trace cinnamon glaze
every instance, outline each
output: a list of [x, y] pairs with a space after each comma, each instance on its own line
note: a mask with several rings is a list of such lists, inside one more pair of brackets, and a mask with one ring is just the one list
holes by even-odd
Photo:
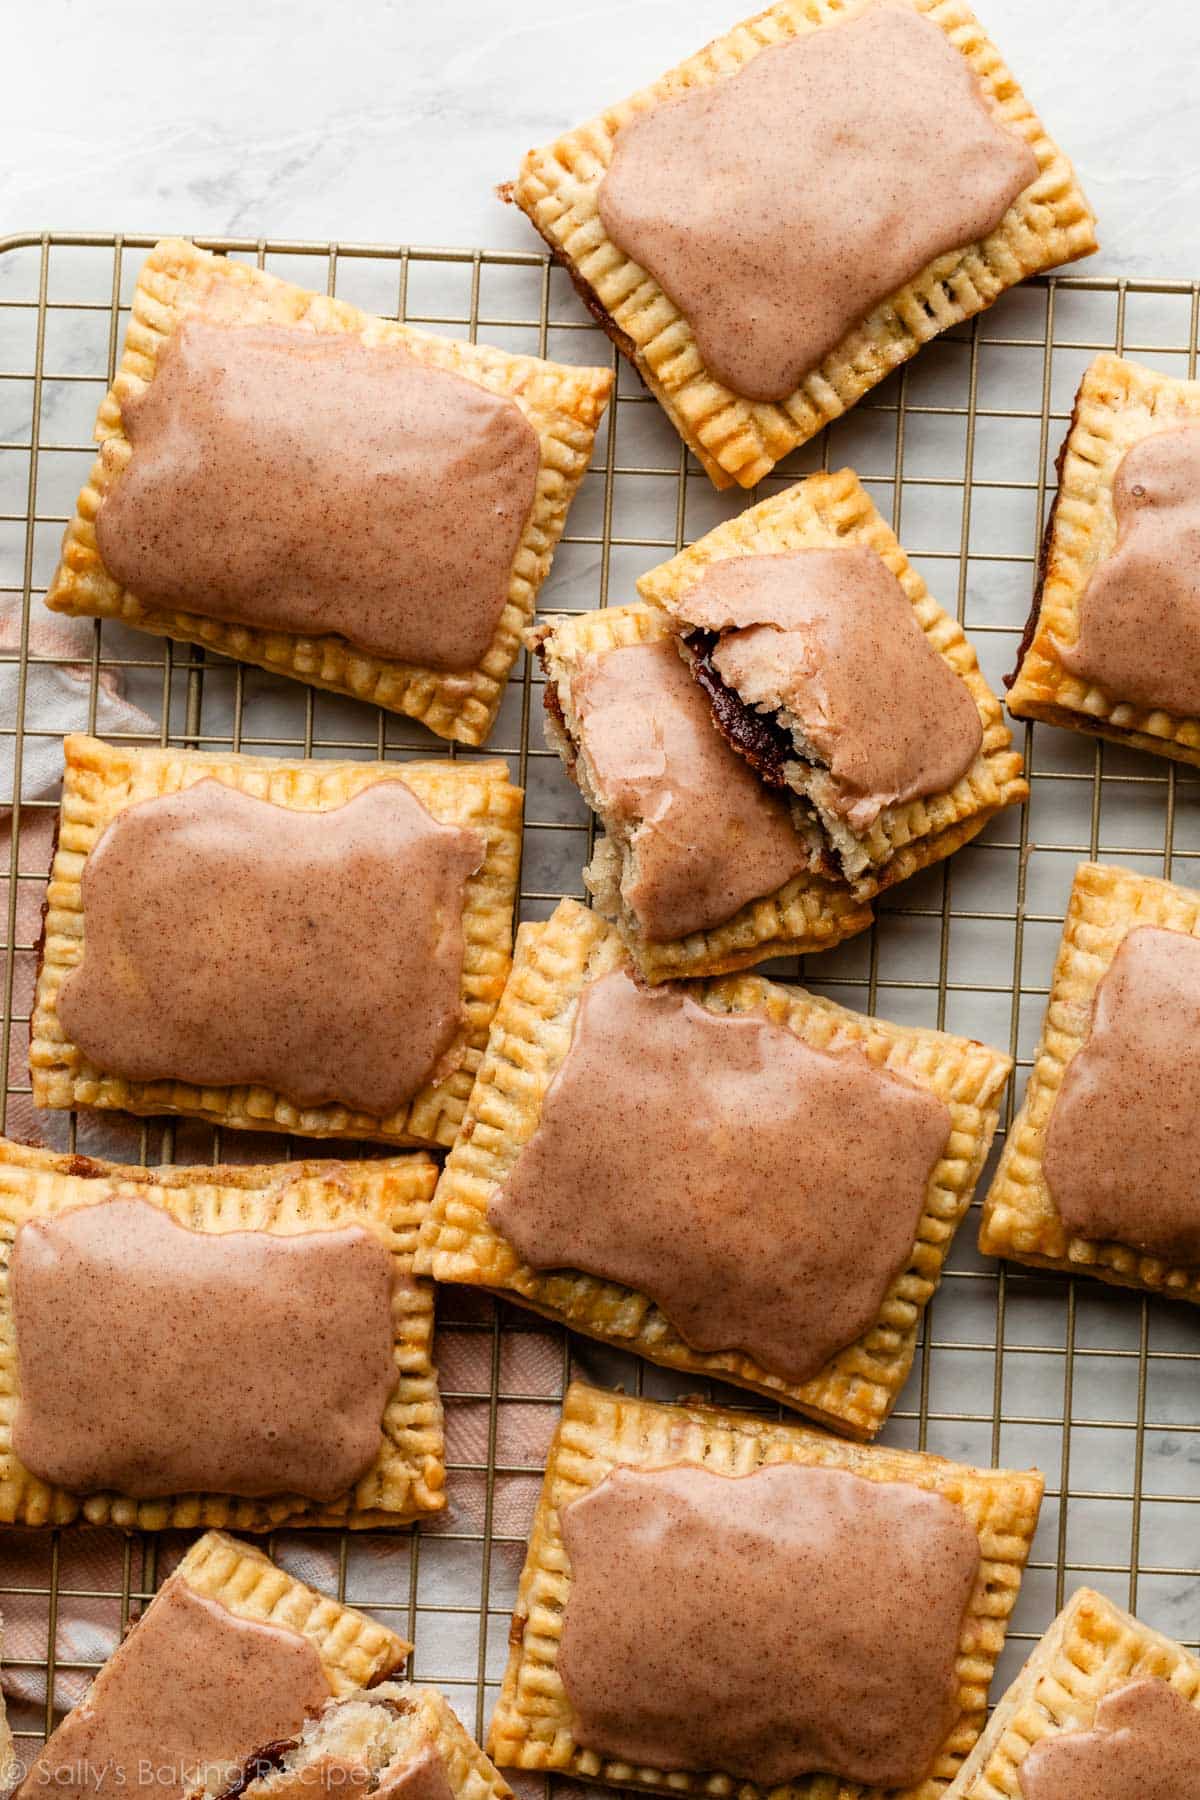
[[1178, 931], [1142, 925], [1127, 933], [1096, 989], [1088, 1035], [1068, 1065], [1048, 1123], [1043, 1168], [1050, 1195], [1066, 1229], [1074, 1236], [1095, 1240], [1113, 1240], [1175, 1263], [1200, 1264], [1200, 1001], [1200, 940]]
[[205, 1491], [253, 1497], [287, 1492], [326, 1502], [350, 1489], [380, 1453], [384, 1409], [397, 1381], [392, 1320], [393, 1259], [383, 1240], [359, 1226], [282, 1235], [256, 1231], [191, 1231], [149, 1200], [115, 1195], [18, 1226], [9, 1277], [19, 1376], [12, 1450], [26, 1469], [47, 1482], [79, 1492], [114, 1491], [140, 1499]]
[[642, 1768], [714, 1770], [768, 1787], [819, 1771], [872, 1788], [909, 1788], [924, 1780], [959, 1713], [957, 1658], [963, 1618], [979, 1572], [979, 1539], [964, 1513], [946, 1498], [904, 1483], [872, 1481], [843, 1471], [786, 1464], [734, 1478], [687, 1466], [649, 1471], [618, 1468], [562, 1512], [562, 1528], [571, 1576], [557, 1665], [573, 1711], [572, 1736], [579, 1746]]
[[1092, 1729], [1058, 1732], [1036, 1742], [1019, 1765], [1018, 1780], [1023, 1800], [1200, 1800], [1200, 1711], [1163, 1679], [1142, 1678], [1124, 1684], [1101, 1698]]
[[970, 690], [928, 640], [899, 581], [873, 549], [857, 546], [727, 558], [714, 563], [681, 604], [690, 623], [720, 635], [710, 659], [722, 681], [749, 707], [780, 714], [834, 778], [828, 804], [859, 834], [868, 830], [884, 807], [948, 790], [971, 768], [982, 742], [982, 724]]
[[286, 1768], [273, 1775], [253, 1795], [251, 1800], [321, 1800], [321, 1796], [369, 1795], [370, 1800], [454, 1800], [454, 1790], [450, 1785], [444, 1760], [434, 1745], [428, 1744], [381, 1770], [373, 1768], [369, 1759], [355, 1760], [333, 1754], [322, 1756], [293, 1769]]
[[1113, 500], [1118, 536], [1114, 552], [1096, 566], [1081, 596], [1079, 635], [1074, 645], [1055, 644], [1063, 668], [1104, 691], [1111, 701], [1193, 717], [1200, 715], [1200, 423], [1160, 431], [1133, 446], [1122, 458], [1114, 477]]
[[485, 858], [484, 834], [437, 822], [402, 780], [377, 781], [337, 808], [319, 812], [274, 805], [209, 778], [171, 795], [135, 803], [114, 817], [88, 856], [83, 873], [83, 962], [66, 977], [56, 1003], [64, 1032], [98, 1068], [136, 1080], [177, 1079], [205, 1087], [261, 1083], [303, 1108], [337, 1102], [384, 1118], [399, 1109], [426, 1083], [443, 1078], [462, 1057], [463, 885]]
[[635, 115], [620, 128], [597, 196], [601, 221], [613, 243], [655, 279], [690, 324], [708, 373], [746, 400], [781, 401], [862, 321], [938, 256], [985, 239], [1040, 171], [1030, 145], [996, 120], [966, 59], [938, 27], [908, 5], [879, 0], [856, 15], [761, 50], [739, 69]]
[[98, 510], [96, 540], [106, 569], [140, 600], [209, 617], [309, 636], [336, 633], [361, 650], [442, 670], [470, 669], [487, 654], [507, 599], [512, 567], [535, 495], [540, 461], [539, 438], [515, 401], [448, 371], [423, 364], [401, 347], [292, 326], [228, 325], [192, 313], [162, 347], [150, 385], [122, 401], [122, 423], [134, 453]]
[[930, 1177], [950, 1135], [950, 1114], [939, 1098], [870, 1061], [856, 1045], [814, 1050], [785, 1027], [757, 1014], [729, 1015], [710, 1011], [681, 991], [645, 991], [619, 970], [588, 985], [581, 996], [570, 1048], [546, 1095], [537, 1129], [487, 1209], [490, 1222], [532, 1268], [573, 1268], [622, 1284], [653, 1299], [689, 1346], [702, 1351], [739, 1350], [792, 1383], [807, 1379], [873, 1324], [892, 1281], [910, 1259]]

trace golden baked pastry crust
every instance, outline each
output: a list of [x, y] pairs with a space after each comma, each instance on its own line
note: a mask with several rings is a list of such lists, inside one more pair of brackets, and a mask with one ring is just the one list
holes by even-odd
[[987, 1727], [944, 1800], [1021, 1800], [1019, 1768], [1034, 1744], [1061, 1733], [1090, 1729], [1103, 1696], [1131, 1681], [1149, 1677], [1163, 1679], [1192, 1704], [1200, 1707], [1200, 1661], [1096, 1592], [1082, 1588], [1075, 1593], [1034, 1650], [1020, 1674], [994, 1710]]
[[783, 553], [809, 548], [866, 547], [876, 552], [899, 582], [928, 641], [968, 689], [979, 713], [984, 738], [973, 765], [951, 791], [884, 808], [862, 841], [870, 859], [870, 876], [854, 884], [856, 892], [868, 897], [951, 854], [976, 835], [997, 812], [1028, 797], [1021, 754], [1014, 750], [1002, 707], [981, 673], [976, 654], [958, 622], [939, 606], [851, 468], [813, 475], [729, 520], [637, 581], [639, 594], [677, 619], [689, 592], [715, 563], [729, 557]]
[[255, 1230], [286, 1235], [319, 1227], [357, 1224], [379, 1236], [391, 1250], [398, 1275], [412, 1276], [418, 1228], [434, 1189], [438, 1170], [432, 1160], [421, 1154], [349, 1163], [313, 1161], [265, 1166], [129, 1167], [22, 1146], [0, 1138], [0, 1389], [0, 1525], [57, 1526], [75, 1521], [144, 1530], [224, 1526], [247, 1531], [269, 1531], [287, 1522], [351, 1526], [398, 1525], [443, 1509], [445, 1468], [442, 1409], [431, 1355], [434, 1318], [433, 1290], [426, 1284], [398, 1285], [392, 1305], [398, 1382], [385, 1411], [380, 1455], [344, 1500], [325, 1506], [287, 1495], [256, 1499], [198, 1493], [144, 1501], [114, 1493], [81, 1495], [51, 1486], [24, 1469], [12, 1452], [12, 1429], [19, 1389], [16, 1334], [8, 1294], [8, 1268], [16, 1232], [27, 1219], [52, 1215], [112, 1193], [147, 1200], [196, 1232]]
[[1054, 642], [1072, 646], [1079, 638], [1082, 596], [1094, 570], [1114, 552], [1117, 536], [1113, 489], [1118, 466], [1131, 447], [1157, 432], [1200, 421], [1200, 381], [1185, 381], [1104, 353], [1089, 366], [1078, 391], [1069, 430], [1058, 457], [1059, 488], [1046, 532], [1034, 609], [1008, 699], [1010, 713], [1074, 729], [1200, 766], [1200, 718], [1190, 719], [1123, 701], [1120, 695], [1106, 693], [1063, 667]]
[[[755, 1800], [765, 1790], [721, 1775], [636, 1769], [578, 1748], [571, 1737], [572, 1712], [555, 1664], [571, 1579], [560, 1528], [561, 1509], [597, 1484], [614, 1466], [651, 1467], [689, 1462], [719, 1474], [745, 1474], [764, 1464], [789, 1463], [847, 1470], [869, 1479], [906, 1482], [934, 1491], [961, 1506], [980, 1536], [980, 1573], [965, 1616], [957, 1665], [961, 1713], [929, 1776], [917, 1789], [890, 1792], [890, 1800], [940, 1800], [984, 1724], [987, 1690], [999, 1654], [1038, 1517], [1044, 1482], [1037, 1471], [977, 1470], [923, 1454], [878, 1446], [857, 1446], [816, 1431], [701, 1404], [661, 1405], [575, 1384], [566, 1395], [561, 1423], [551, 1448], [511, 1628], [509, 1661], [488, 1739], [488, 1751], [501, 1767], [566, 1771], [576, 1778], [689, 1795], [729, 1796], [735, 1789], [746, 1800]], [[770, 1790], [780, 1800], [883, 1800], [882, 1792], [816, 1775]], [[731, 1594], [731, 1628], [736, 1628], [736, 1596]]]
[[564, 900], [547, 923], [520, 928], [515, 959], [458, 1141], [447, 1162], [418, 1238], [417, 1269], [439, 1280], [483, 1286], [594, 1337], [670, 1367], [749, 1387], [852, 1436], [871, 1438], [886, 1421], [911, 1368], [920, 1315], [938, 1285], [942, 1265], [983, 1166], [997, 1124], [999, 1101], [1012, 1061], [983, 1045], [919, 1027], [902, 1027], [856, 1014], [818, 996], [743, 974], [691, 988], [692, 999], [718, 1013], [760, 1009], [814, 1047], [849, 1041], [860, 1043], [872, 1061], [914, 1081], [942, 1099], [951, 1114], [952, 1136], [930, 1182], [909, 1264], [895, 1280], [871, 1329], [809, 1380], [797, 1385], [770, 1373], [741, 1352], [704, 1353], [691, 1349], [652, 1300], [619, 1284], [580, 1272], [531, 1270], [487, 1219], [488, 1202], [537, 1128], [549, 1085], [568, 1052], [579, 994], [586, 984], [627, 961], [617, 932], [575, 901]]
[[[30, 1059], [34, 1103], [43, 1108], [93, 1107], [142, 1114], [190, 1114], [215, 1125], [307, 1135], [447, 1146], [453, 1143], [511, 960], [511, 923], [519, 866], [523, 796], [502, 762], [354, 763], [278, 760], [236, 754], [119, 748], [73, 734], [64, 740], [65, 772], [58, 841], [47, 891], [44, 938], [31, 1025]], [[174, 1080], [132, 1081], [92, 1066], [61, 1029], [56, 1002], [61, 983], [80, 960], [85, 933], [81, 878], [87, 856], [109, 821], [131, 804], [181, 790], [206, 777], [279, 805], [310, 811], [330, 811], [378, 780], [400, 778], [437, 820], [481, 830], [488, 840], [484, 865], [465, 885], [463, 999], [465, 1018], [465, 1059], [441, 1083], [422, 1088], [404, 1110], [384, 1120], [337, 1104], [301, 1109], [264, 1087], [200, 1087]]]
[[763, 49], [856, 15], [868, 0], [778, 0], [636, 94], [527, 157], [508, 191], [568, 270], [590, 308], [659, 399], [682, 437], [718, 487], [755, 485], [790, 450], [808, 441], [936, 335], [981, 311], [1025, 277], [1095, 250], [1094, 218], [1068, 160], [1049, 136], [978, 21], [962, 0], [912, 0], [967, 60], [996, 119], [1026, 141], [1040, 165], [1038, 179], [1021, 194], [989, 238], [938, 258], [888, 301], [875, 308], [783, 403], [757, 403], [738, 397], [708, 373], [689, 325], [651, 276], [628, 259], [607, 236], [599, 215], [598, 194], [620, 128], [638, 114], [736, 72]]
[[[845, 886], [802, 871], [773, 894], [747, 904], [721, 925], [671, 941], [651, 942], [640, 935], [633, 920], [616, 898], [620, 873], [614, 839], [600, 839], [583, 879], [606, 913], [616, 912], [616, 922], [642, 979], [650, 984], [733, 972], [772, 957], [829, 949], [872, 924], [872, 909]], [[586, 656], [659, 640], [671, 635], [667, 618], [660, 610], [634, 605], [548, 618], [530, 634], [565, 717], [570, 715], [569, 688], [570, 674]], [[557, 746], [574, 778], [573, 755], [567, 734], [560, 730]]]
[[1042, 1169], [1049, 1119], [1068, 1064], [1088, 1038], [1094, 993], [1126, 934], [1136, 926], [1160, 926], [1200, 937], [1200, 893], [1119, 867], [1084, 863], [1076, 874], [1052, 981], [1046, 1016], [1023, 1104], [1008, 1133], [995, 1177], [983, 1204], [979, 1241], [981, 1252], [1040, 1267], [1090, 1275], [1118, 1285], [1164, 1292], [1176, 1298], [1200, 1301], [1200, 1268], [1173, 1266], [1158, 1257], [1115, 1242], [1088, 1240], [1068, 1234], [1057, 1213]]
[[211, 1529], [193, 1543], [175, 1570], [195, 1592], [219, 1603], [237, 1617], [250, 1621], [287, 1627], [301, 1633], [314, 1644], [335, 1698], [378, 1681], [403, 1663], [412, 1645], [373, 1619], [309, 1587], [282, 1569], [260, 1550]]
[[[484, 743], [494, 723], [507, 679], [564, 526], [568, 506], [584, 474], [613, 379], [611, 370], [570, 367], [430, 334], [364, 313], [342, 300], [311, 292], [247, 265], [210, 254], [181, 239], [165, 239], [152, 250], [138, 278], [121, 363], [96, 420], [95, 437], [108, 448], [97, 458], [64, 536], [61, 560], [46, 599], [52, 610], [115, 619], [126, 625], [206, 647], [418, 719], [438, 735], [472, 745]], [[388, 659], [354, 647], [339, 635], [316, 637], [234, 623], [145, 603], [123, 588], [105, 569], [96, 547], [95, 518], [109, 488], [132, 453], [122, 426], [122, 405], [152, 381], [162, 345], [215, 281], [237, 293], [246, 322], [306, 326], [320, 331], [349, 333], [369, 344], [399, 345], [423, 363], [464, 377], [516, 402], [539, 437], [540, 457], [536, 494], [511, 571], [508, 598], [489, 649], [475, 669], [446, 672]]]

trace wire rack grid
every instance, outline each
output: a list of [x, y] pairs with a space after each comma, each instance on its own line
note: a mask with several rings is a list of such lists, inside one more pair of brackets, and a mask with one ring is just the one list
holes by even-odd
[[[570, 612], [633, 598], [635, 576], [753, 500], [814, 468], [854, 465], [940, 599], [962, 619], [994, 684], [1011, 662], [1028, 603], [1057, 451], [1080, 373], [1097, 350], [1118, 350], [1176, 374], [1196, 374], [1200, 283], [1071, 277], [1034, 282], [935, 344], [750, 495], [717, 494], [625, 366], [541, 603]], [[1074, 1585], [1089, 1582], [1189, 1644], [1200, 1640], [1200, 1337], [1186, 1308], [984, 1262], [967, 1220], [925, 1321], [913, 1374], [886, 1438], [958, 1457], [1044, 1468], [1048, 1496], [997, 1692]], [[84, 644], [46, 641], [39, 607], [63, 527], [92, 457], [91, 420], [117, 359], [133, 278], [151, 237], [37, 233], [0, 242], [0, 675], [15, 693], [15, 716], [0, 717], [0, 773], [10, 764], [13, 795], [52, 732], [29, 702], [47, 672], [74, 669], [75, 728], [94, 727], [101, 684], [114, 682], [155, 719], [161, 744], [345, 756], [469, 755], [388, 714], [107, 623], [88, 625]], [[1080, 858], [1100, 856], [1187, 881], [1200, 851], [1200, 781], [1176, 766], [1040, 726], [1019, 728], [1033, 796], [953, 859], [886, 896], [873, 931], [823, 957], [766, 966], [863, 1010], [967, 1033], [1010, 1048], [1018, 1063], [1004, 1124], [1027, 1077], [1072, 874]], [[441, 1289], [437, 1352], [447, 1410], [449, 1511], [437, 1522], [403, 1534], [277, 1533], [268, 1546], [285, 1563], [383, 1618], [414, 1640], [413, 1675], [443, 1687], [468, 1725], [482, 1732], [504, 1664], [507, 1628], [545, 1451], [571, 1373], [665, 1398], [697, 1386], [480, 1297]], [[425, 328], [576, 362], [611, 362], [614, 352], [543, 255], [232, 238], [202, 243]], [[30, 1755], [179, 1555], [180, 1541], [69, 1531], [0, 1535], [0, 1597], [9, 1626], [4, 1681], [20, 1754]], [[16, 811], [0, 856], [4, 939], [1, 1127], [126, 1160], [272, 1159], [291, 1152], [277, 1137], [235, 1141], [197, 1126], [33, 1116], [24, 1057], [36, 928], [55, 800], [32, 797]], [[543, 917], [564, 892], [580, 896], [593, 828], [541, 736], [538, 677], [526, 660], [514, 674], [487, 754], [501, 753], [527, 791], [521, 916]]]

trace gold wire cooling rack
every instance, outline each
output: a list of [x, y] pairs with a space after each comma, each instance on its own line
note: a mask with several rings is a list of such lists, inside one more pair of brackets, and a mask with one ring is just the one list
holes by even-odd
[[[1200, 1339], [1188, 1309], [980, 1260], [968, 1220], [925, 1321], [915, 1369], [886, 1437], [965, 1459], [1043, 1467], [1047, 1502], [997, 1693], [1069, 1591], [1086, 1581], [1187, 1643], [1200, 1641]], [[994, 685], [1013, 660], [1054, 477], [1053, 462], [1082, 369], [1099, 349], [1118, 350], [1176, 374], [1196, 374], [1200, 283], [1066, 277], [1030, 284], [933, 346], [773, 476], [763, 492], [814, 468], [854, 464], [943, 604], [956, 608]], [[1033, 797], [954, 858], [886, 896], [875, 930], [830, 955], [772, 968], [864, 1010], [968, 1033], [1010, 1048], [1019, 1063], [1006, 1123], [1030, 1065], [1072, 872], [1080, 858], [1098, 856], [1188, 881], [1200, 852], [1200, 781], [1182, 768], [1041, 726], [1020, 728]], [[290, 1567], [380, 1616], [414, 1641], [413, 1675], [443, 1687], [470, 1726], [482, 1732], [505, 1660], [508, 1621], [544, 1457], [570, 1374], [665, 1397], [697, 1386], [478, 1296], [442, 1289], [437, 1349], [447, 1413], [449, 1510], [441, 1520], [404, 1534], [277, 1533], [269, 1548]], [[134, 274], [151, 237], [33, 233], [0, 241], [0, 612], [16, 618], [0, 662], [16, 666], [16, 716], [0, 718], [0, 769], [11, 751], [17, 792], [28, 747], [49, 734], [26, 710], [29, 669], [79, 657], [30, 654], [29, 629], [92, 450], [91, 419], [115, 365]], [[614, 352], [543, 255], [226, 238], [203, 243], [388, 315], [568, 361], [609, 363]], [[94, 726], [99, 682], [115, 679], [157, 721], [161, 743], [368, 757], [468, 755], [387, 714], [109, 624], [95, 624], [76, 726]], [[0, 1599], [8, 1622], [4, 1680], [20, 1753], [31, 1754], [187, 1542], [67, 1531], [0, 1534]], [[634, 577], [754, 498], [716, 493], [625, 366], [542, 601], [547, 609], [576, 611], [632, 598]], [[521, 912], [543, 917], [562, 893], [579, 895], [592, 832], [584, 809], [541, 740], [536, 672], [516, 671], [491, 744], [528, 790]], [[24, 1040], [52, 800], [22, 807], [0, 852], [5, 920], [0, 1125], [30, 1122]], [[38, 1121], [54, 1142], [133, 1161], [278, 1158], [280, 1140], [237, 1141], [188, 1125], [80, 1120]]]

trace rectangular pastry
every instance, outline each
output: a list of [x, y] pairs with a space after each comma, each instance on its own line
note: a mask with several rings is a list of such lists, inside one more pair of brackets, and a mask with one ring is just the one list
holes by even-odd
[[973, 1469], [920, 1453], [847, 1444], [817, 1431], [694, 1403], [664, 1406], [574, 1384], [550, 1453], [513, 1619], [510, 1656], [488, 1742], [499, 1766], [541, 1770], [667, 1793], [827, 1800], [939, 1800], [984, 1726], [987, 1693], [1036, 1525], [1044, 1483], [1039, 1473]]
[[509, 967], [523, 799], [503, 763], [286, 761], [220, 752], [120, 749], [83, 736], [68, 736], [59, 838], [48, 889], [30, 1049], [34, 1104], [196, 1115], [215, 1125], [317, 1136], [447, 1145], [453, 1141]]
[[1179, 1645], [1145, 1625], [1097, 1592], [1080, 1588], [1060, 1613], [994, 1711], [983, 1734], [944, 1800], [1134, 1800], [1190, 1800], [1200, 1785], [1200, 1662]]
[[1046, 1018], [1023, 1104], [1013, 1124], [983, 1209], [979, 1246], [984, 1253], [1190, 1300], [1200, 1301], [1200, 1196], [1196, 1181], [1200, 1144], [1200, 893], [1118, 867], [1084, 864], [1077, 871], [1052, 980]]
[[782, 799], [769, 791], [713, 730], [707, 703], [678, 657], [667, 617], [655, 608], [625, 606], [546, 620], [531, 635], [546, 676], [544, 692], [547, 737], [606, 830], [583, 877], [604, 916], [614, 919], [643, 979], [650, 983], [729, 972], [771, 957], [829, 949], [871, 924], [871, 908], [841, 884], [810, 872], [810, 851]]
[[911, 1366], [919, 1323], [992, 1142], [1010, 1058], [972, 1041], [864, 1017], [819, 997], [744, 974], [670, 991], [636, 985], [618, 934], [594, 913], [567, 899], [546, 924], [525, 925], [461, 1133], [422, 1225], [416, 1267], [439, 1280], [483, 1286], [592, 1336], [674, 1368], [749, 1387], [854, 1436], [872, 1437], [890, 1413]]
[[959, 624], [938, 605], [852, 470], [811, 476], [726, 522], [637, 582], [642, 599], [665, 609], [679, 635], [678, 647], [708, 701], [716, 728], [768, 785], [790, 798], [808, 844], [812, 872], [847, 882], [864, 899], [955, 852], [1003, 808], [1025, 799], [1029, 790], [1002, 711]]
[[180, 1800], [223, 1771], [237, 1769], [259, 1744], [294, 1736], [333, 1699], [380, 1681], [403, 1663], [411, 1646], [378, 1622], [306, 1586], [252, 1547], [211, 1530], [194, 1543], [91, 1684], [80, 1703], [64, 1718], [30, 1768], [18, 1792], [22, 1800], [50, 1791], [77, 1800], [112, 1790], [152, 1786], [157, 1800]]
[[228, 1782], [212, 1781], [195, 1800], [302, 1800], [305, 1795], [347, 1792], [385, 1800], [510, 1800], [511, 1790], [462, 1725], [437, 1689], [405, 1683], [387, 1682], [329, 1701], [318, 1716], [309, 1719], [296, 1739], [264, 1744]]
[[1052, 140], [970, 9], [956, 0], [777, 0], [637, 94], [526, 157], [509, 192], [568, 271], [585, 301], [661, 402], [686, 443], [718, 486], [752, 486], [938, 334], [978, 313], [1027, 276], [1095, 250], [1094, 219], [1067, 159]]
[[613, 379], [610, 370], [570, 367], [415, 330], [175, 239], [158, 243], [139, 274], [123, 356], [94, 430], [101, 449], [66, 532], [47, 605], [194, 643], [418, 719], [439, 735], [477, 746], [487, 738], [589, 454]]
[[1200, 381], [1178, 379], [1105, 353], [1085, 373], [1058, 461], [1059, 484], [1043, 546], [1038, 585], [1007, 702], [1014, 716], [1042, 720], [1200, 766], [1200, 571], [1196, 549], [1200, 528]]
[[77, 1520], [145, 1531], [213, 1524], [266, 1532], [284, 1523], [397, 1525], [440, 1510], [445, 1504], [442, 1410], [432, 1358], [433, 1292], [412, 1271], [417, 1232], [436, 1180], [436, 1166], [423, 1154], [351, 1163], [309, 1162], [264, 1166], [129, 1168], [0, 1140], [0, 1365], [7, 1402], [0, 1420], [0, 1524], [54, 1527]]

